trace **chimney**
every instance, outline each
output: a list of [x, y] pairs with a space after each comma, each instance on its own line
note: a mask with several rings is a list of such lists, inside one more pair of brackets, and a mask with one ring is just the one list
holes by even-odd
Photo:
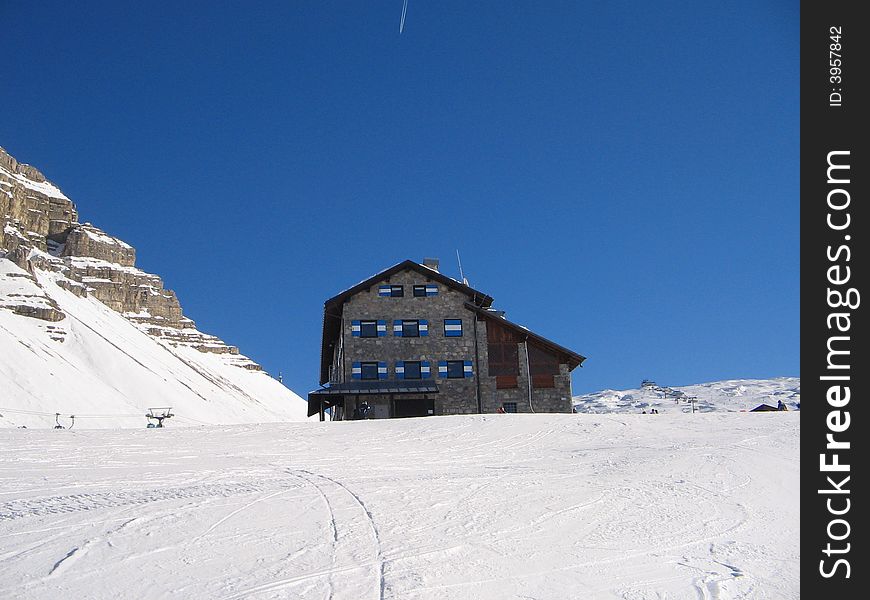
[[440, 262], [438, 258], [424, 258], [422, 264], [427, 267], [437, 272], [439, 271], [439, 266]]

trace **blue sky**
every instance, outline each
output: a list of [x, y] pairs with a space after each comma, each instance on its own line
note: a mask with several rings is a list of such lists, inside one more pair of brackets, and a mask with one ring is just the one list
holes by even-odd
[[403, 35], [397, 33], [403, 1], [313, 2], [291, 2], [13, 3], [1, 1], [0, 143], [17, 159], [36, 165], [77, 203], [81, 217], [136, 246], [140, 268], [160, 274], [201, 328], [236, 345], [302, 395], [317, 385], [323, 300], [405, 258], [441, 257], [444, 273], [457, 276], [456, 249], [472, 286], [493, 295], [507, 317], [589, 358], [574, 374], [574, 392], [637, 386], [644, 377], [675, 385], [729, 378], [799, 375], [799, 9], [798, 2], [410, 2]]

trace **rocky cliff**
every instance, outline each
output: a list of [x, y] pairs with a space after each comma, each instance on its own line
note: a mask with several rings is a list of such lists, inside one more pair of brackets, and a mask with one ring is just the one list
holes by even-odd
[[218, 338], [198, 331], [193, 321], [185, 316], [174, 292], [165, 288], [160, 277], [135, 268], [136, 252], [132, 246], [88, 223], [79, 223], [76, 205], [35, 168], [21, 163], [0, 147], [0, 260], [5, 258], [24, 270], [26, 274], [0, 271], [0, 278], [5, 278], [9, 290], [0, 297], [0, 306], [21, 315], [54, 322], [60, 321], [65, 317], [57, 304], [42, 289], [33, 275], [37, 269], [62, 274], [55, 283], [79, 296], [91, 296], [121, 314], [143, 331], [172, 345], [186, 345], [203, 352], [232, 355], [236, 366], [259, 371], [260, 365], [240, 354], [238, 348], [228, 345]]
[[0, 427], [66, 427], [89, 428], [144, 427], [147, 411], [172, 411], [170, 426], [306, 420], [306, 402], [218, 337], [200, 332], [185, 315], [175, 293], [166, 289], [160, 277], [137, 269], [134, 247], [87, 222], [81, 224], [75, 204], [35, 168], [19, 163], [0, 147]]

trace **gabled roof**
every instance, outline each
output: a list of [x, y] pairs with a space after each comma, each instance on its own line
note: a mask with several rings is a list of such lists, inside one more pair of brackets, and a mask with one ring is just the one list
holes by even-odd
[[330, 305], [344, 302], [347, 298], [371, 287], [379, 281], [405, 270], [414, 270], [429, 279], [436, 281], [465, 294], [474, 299], [474, 303], [480, 306], [490, 306], [493, 298], [457, 280], [446, 276], [435, 270], [410, 260], [406, 260], [380, 272], [327, 300], [324, 305]]
[[405, 270], [414, 270], [429, 280], [437, 282], [468, 296], [472, 306], [487, 307], [492, 304], [493, 298], [467, 285], [430, 268], [410, 260], [406, 260], [376, 274], [329, 299], [324, 304], [323, 331], [322, 338], [320, 384], [325, 384], [329, 379], [329, 368], [332, 361], [332, 346], [340, 335], [341, 321], [344, 302], [353, 295], [370, 288], [379, 282]]
[[569, 371], [581, 365], [587, 358], [539, 335], [522, 326], [507, 320], [498, 312], [491, 311], [474, 305], [470, 303], [465, 303], [466, 307], [485, 319], [488, 319], [516, 332], [528, 340], [560, 356], [560, 362], [568, 363]]

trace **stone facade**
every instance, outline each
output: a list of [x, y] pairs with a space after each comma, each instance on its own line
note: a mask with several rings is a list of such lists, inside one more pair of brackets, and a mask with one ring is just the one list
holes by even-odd
[[[341, 306], [341, 321], [339, 338], [333, 347], [329, 378], [332, 383], [352, 382], [353, 363], [370, 362], [386, 363], [388, 381], [398, 381], [396, 365], [400, 361], [428, 361], [431, 371], [430, 378], [436, 382], [439, 392], [428, 397], [434, 403], [434, 415], [493, 413], [506, 406], [519, 412], [572, 412], [570, 365], [563, 361], [553, 379], [553, 387], [530, 387], [525, 345], [537, 343], [528, 339], [518, 344], [516, 387], [498, 389], [496, 377], [489, 374], [487, 330], [501, 322], [513, 327], [501, 318], [472, 303], [472, 298], [461, 285], [453, 286], [430, 274], [426, 267], [407, 269], [367, 282], [368, 286], [345, 298]], [[365, 400], [372, 406], [376, 417], [396, 416], [396, 402], [419, 397], [395, 395], [391, 396], [375, 394], [344, 399], [344, 417], [349, 418], [357, 401]], [[394, 321], [401, 320], [428, 320], [428, 335], [424, 337], [402, 337], [395, 335]], [[448, 378], [438, 374], [438, 361], [471, 361], [472, 377]], [[386, 321], [386, 335], [379, 337], [353, 336], [353, 321]], [[462, 319], [462, 337], [445, 336], [445, 319]], [[378, 294], [380, 285], [403, 285], [403, 297], [385, 297]], [[436, 296], [413, 297], [413, 285], [438, 285]]]

